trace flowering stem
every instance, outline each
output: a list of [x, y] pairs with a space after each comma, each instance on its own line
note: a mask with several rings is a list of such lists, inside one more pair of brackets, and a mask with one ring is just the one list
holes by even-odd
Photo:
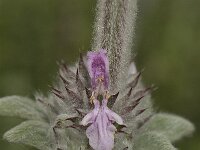
[[107, 50], [109, 59], [110, 61], [111, 90], [115, 89], [119, 89], [123, 87], [124, 80], [123, 78], [126, 73], [127, 73], [128, 65], [130, 63], [131, 57], [131, 51], [133, 32], [135, 21], [137, 8], [136, 4], [137, 0], [98, 0], [97, 5], [96, 17], [96, 21], [94, 27], [94, 36], [92, 46], [92, 50], [96, 51], [102, 48]]

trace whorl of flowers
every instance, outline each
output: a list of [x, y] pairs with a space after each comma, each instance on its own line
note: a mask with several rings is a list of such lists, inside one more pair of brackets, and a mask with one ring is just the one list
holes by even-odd
[[[4, 138], [10, 142], [21, 143], [33, 146], [41, 150], [90, 150], [91, 148], [95, 150], [175, 150], [170, 141], [175, 141], [186, 135], [190, 134], [194, 130], [194, 126], [186, 120], [180, 117], [163, 113], [153, 114], [149, 93], [154, 87], [143, 88], [139, 80], [141, 73], [136, 71], [135, 64], [131, 62], [129, 70], [124, 78], [124, 87], [116, 93], [109, 89], [110, 76], [109, 73], [109, 61], [105, 50], [101, 50], [94, 52], [88, 52], [87, 57], [80, 56], [79, 62], [75, 66], [71, 67], [62, 62], [60, 64], [58, 83], [51, 87], [51, 91], [47, 97], [40, 94], [36, 94], [36, 102], [27, 98], [18, 96], [13, 96], [5, 97], [0, 99], [0, 115], [9, 116], [16, 116], [27, 120], [18, 125], [4, 134]], [[114, 88], [114, 91], [119, 90]]]
[[[47, 122], [52, 129], [52, 137], [56, 141], [53, 145], [60, 149], [75, 148], [80, 149], [87, 149], [91, 146], [95, 150], [112, 150], [114, 146], [119, 149], [131, 149], [135, 135], [144, 123], [149, 119], [151, 115], [145, 115], [138, 120], [137, 121], [137, 116], [141, 116], [147, 108], [139, 107], [140, 103], [143, 99], [143, 97], [153, 88], [138, 88], [138, 84], [140, 73], [132, 72], [132, 74], [127, 74], [125, 82], [127, 82], [125, 88], [117, 93], [112, 93], [109, 89], [109, 61], [105, 50], [100, 50], [96, 52], [88, 52], [87, 57], [86, 58], [81, 56], [77, 67], [71, 68], [61, 63], [59, 76], [60, 78], [60, 84], [56, 87], [52, 88], [52, 93], [50, 97], [52, 97], [52, 103], [50, 103], [41, 97], [37, 97], [38, 102], [47, 105], [46, 113], [46, 118], [48, 118], [50, 112], [54, 117], [49, 118]], [[68, 142], [73, 146], [65, 147], [61, 139], [66, 139], [59, 134], [64, 127], [66, 135], [70, 137], [72, 133], [74, 136], [64, 142]], [[78, 138], [81, 141], [77, 141]]]

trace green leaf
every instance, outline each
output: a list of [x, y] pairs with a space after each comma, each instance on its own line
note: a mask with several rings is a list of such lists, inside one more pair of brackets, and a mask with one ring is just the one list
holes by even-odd
[[181, 117], [174, 115], [167, 114], [163, 113], [158, 113], [160, 114], [155, 114], [144, 127], [145, 132], [151, 131], [155, 131], [163, 134], [173, 142], [177, 140], [178, 140], [184, 136], [190, 135], [194, 130], [194, 127], [192, 123], [185, 119]]
[[8, 140], [9, 142], [25, 144], [28, 145], [33, 146], [39, 149], [44, 150], [49, 150], [47, 135], [48, 131], [48, 125], [45, 123], [40, 121], [36, 121], [30, 120], [32, 121], [26, 121], [8, 131], [4, 134], [4, 139]]
[[137, 138], [135, 140], [135, 144], [133, 149], [138, 150], [176, 150], [176, 149], [165, 136], [159, 133], [155, 132], [148, 132], [146, 133], [141, 135]]
[[43, 115], [39, 110], [35, 102], [30, 99], [25, 97], [15, 96], [10, 96], [6, 97], [0, 98], [0, 115], [5, 116], [10, 116], [19, 117], [25, 119], [41, 119]]

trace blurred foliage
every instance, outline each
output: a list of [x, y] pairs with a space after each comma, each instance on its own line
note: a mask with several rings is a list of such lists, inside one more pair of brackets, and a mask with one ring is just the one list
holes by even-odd
[[[90, 50], [90, 44], [92, 36], [92, 30], [96, 1], [92, 0], [86, 0], [82, 1], [78, 0], [19, 0], [15, 1], [11, 0], [0, 0], [0, 97], [8, 95], [20, 95], [33, 97], [34, 92], [40, 90], [43, 92], [48, 92], [48, 86], [55, 80], [57, 68], [56, 62], [64, 59], [68, 64], [73, 62], [78, 58], [79, 52]], [[197, 57], [200, 56], [200, 14], [199, 12], [200, 0], [139, 0], [139, 7], [136, 31], [136, 38], [134, 43], [134, 47], [137, 52], [136, 62], [139, 69], [146, 68], [142, 78], [147, 85], [153, 83], [160, 88], [152, 94], [156, 108], [160, 111], [171, 112], [185, 117], [195, 123], [197, 130], [193, 138], [187, 138], [175, 144], [182, 150], [195, 150], [200, 149], [200, 122], [199, 113], [200, 115], [199, 102], [200, 94], [198, 86], [200, 85], [200, 59]], [[0, 132], [0, 137], [7, 130], [21, 121], [17, 119], [1, 117]], [[4, 140], [0, 140], [0, 148], [7, 150], [25, 150], [32, 149], [21, 145], [10, 144]]]
[[143, 75], [143, 78], [148, 84], [153, 83], [160, 88], [153, 94], [153, 96], [156, 106], [158, 106], [161, 111], [171, 112], [186, 117], [194, 123], [197, 129], [194, 138], [182, 139], [177, 145], [182, 150], [195, 150], [200, 149], [200, 120], [199, 116], [200, 112], [199, 105], [200, 94], [199, 90], [200, 78], [200, 60], [198, 56], [200, 56], [200, 16], [199, 9], [200, 1], [198, 0], [156, 0], [148, 0], [150, 1], [141, 0], [139, 3], [138, 24], [136, 29], [137, 41], [135, 43], [138, 54], [136, 58], [139, 68], [145, 67], [145, 71]]

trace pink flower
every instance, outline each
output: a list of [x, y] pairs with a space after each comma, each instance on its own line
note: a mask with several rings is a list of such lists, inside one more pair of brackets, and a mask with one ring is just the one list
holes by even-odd
[[[101, 50], [97, 52], [88, 52], [87, 58], [88, 56], [87, 66], [88, 70], [91, 80], [91, 84], [93, 92], [91, 99], [94, 105], [94, 109], [84, 117], [81, 123], [84, 126], [90, 124], [86, 131], [86, 136], [88, 137], [90, 146], [95, 150], [112, 150], [114, 146], [114, 134], [117, 130], [115, 126], [112, 124], [115, 122], [120, 125], [123, 125], [123, 121], [121, 117], [117, 114], [108, 108], [107, 105], [109, 97], [108, 91], [109, 81], [109, 63], [107, 55], [105, 50]], [[103, 95], [103, 100], [98, 100], [97, 98], [99, 95]]]

